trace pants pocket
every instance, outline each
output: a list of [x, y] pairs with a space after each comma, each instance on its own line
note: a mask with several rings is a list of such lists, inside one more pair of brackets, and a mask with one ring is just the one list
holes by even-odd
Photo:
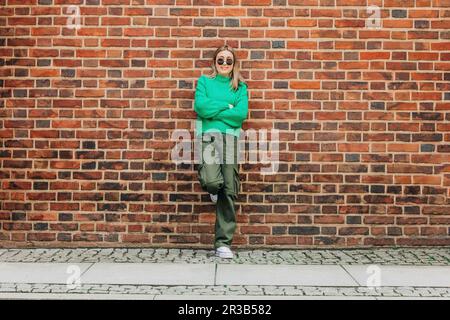
[[205, 183], [204, 172], [203, 167], [204, 169], [204, 164], [202, 163], [200, 164], [199, 164], [197, 169], [198, 179], [203, 190], [204, 188], [205, 190]]
[[240, 178], [239, 174], [238, 165], [234, 166], [233, 165], [234, 175], [234, 179], [235, 193], [237, 197], [240, 192]]

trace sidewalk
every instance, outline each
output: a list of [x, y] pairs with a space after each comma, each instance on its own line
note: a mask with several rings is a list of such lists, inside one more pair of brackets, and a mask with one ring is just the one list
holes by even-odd
[[343, 250], [236, 250], [234, 260], [216, 258], [211, 250], [168, 249], [85, 249], [0, 249], [0, 299], [106, 299], [258, 299], [388, 299], [417, 298], [450, 299], [450, 248], [347, 249]]

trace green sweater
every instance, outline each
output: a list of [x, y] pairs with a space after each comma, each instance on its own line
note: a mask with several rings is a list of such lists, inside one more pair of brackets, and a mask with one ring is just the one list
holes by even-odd
[[[199, 137], [202, 133], [212, 129], [212, 131], [218, 130], [223, 133], [230, 133], [239, 137], [242, 124], [248, 116], [248, 96], [247, 85], [240, 80], [238, 90], [234, 91], [230, 88], [230, 78], [217, 74], [215, 78], [211, 79], [203, 75], [199, 77], [196, 89], [195, 96], [194, 109], [198, 116], [196, 123], [196, 136]], [[229, 108], [229, 104], [233, 104], [234, 108]]]

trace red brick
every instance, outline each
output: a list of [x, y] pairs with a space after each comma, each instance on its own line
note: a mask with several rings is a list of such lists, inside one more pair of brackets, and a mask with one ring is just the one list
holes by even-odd
[[[193, 104], [197, 78], [208, 70], [212, 52], [226, 39], [236, 50], [242, 73], [249, 90], [249, 118], [243, 123], [243, 129], [280, 129], [279, 171], [272, 175], [261, 175], [259, 164], [244, 163], [240, 167], [242, 189], [236, 205], [238, 226], [234, 239], [236, 247], [331, 247], [449, 245], [450, 193], [448, 93], [450, 42], [446, 33], [450, 22], [439, 14], [449, 1], [378, 0], [382, 16], [381, 28], [373, 30], [365, 27], [366, 19], [352, 9], [368, 5], [366, 0], [291, 0], [281, 8], [270, 7], [272, 0], [245, 0], [242, 7], [222, 7], [223, 1], [200, 1], [201, 9], [179, 7], [167, 0], [143, 1], [137, 6], [130, 6], [130, 0], [103, 0], [101, 4], [80, 7], [82, 27], [75, 31], [66, 27], [68, 15], [59, 9], [68, 1], [54, 0], [52, 6], [41, 5], [38, 0], [9, 0], [0, 10], [2, 21], [0, 54], [4, 61], [0, 94], [1, 184], [0, 240], [23, 246], [59, 247], [64, 246], [101, 246], [210, 247], [214, 239], [215, 208], [201, 188], [195, 170], [190, 164], [177, 165], [171, 160], [172, 132], [176, 129], [192, 129], [196, 115]], [[230, 16], [237, 20], [239, 28], [226, 28]], [[406, 18], [392, 17], [392, 11], [405, 10]], [[50, 230], [33, 230], [36, 223], [48, 224]], [[217, 32], [201, 28], [212, 25], [219, 27]], [[256, 50], [262, 57], [251, 57]]]

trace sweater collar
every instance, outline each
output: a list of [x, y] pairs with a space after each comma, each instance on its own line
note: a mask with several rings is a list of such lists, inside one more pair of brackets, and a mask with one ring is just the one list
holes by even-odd
[[217, 72], [216, 77], [215, 79], [220, 80], [218, 81], [225, 82], [230, 81], [231, 77], [224, 76], [218, 73]]

